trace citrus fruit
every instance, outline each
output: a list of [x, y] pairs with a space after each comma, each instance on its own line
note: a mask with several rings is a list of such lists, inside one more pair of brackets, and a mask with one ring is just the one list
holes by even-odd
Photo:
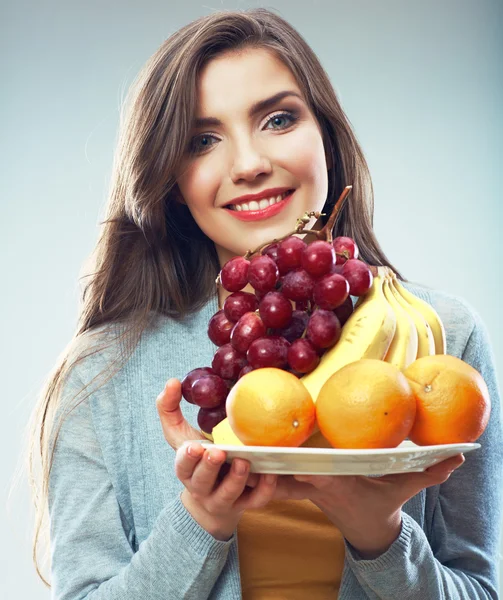
[[267, 367], [254, 370], [242, 376], [232, 388], [226, 402], [226, 411], [231, 428], [244, 445], [296, 447], [303, 443], [312, 433], [315, 423], [315, 407], [310, 394], [301, 381], [295, 375], [278, 368]]
[[318, 426], [323, 435], [334, 448], [355, 449], [391, 448], [398, 446], [408, 435], [413, 424], [416, 410], [416, 400], [408, 381], [399, 369], [389, 363], [375, 359], [361, 359], [348, 364], [334, 373], [325, 383], [319, 393], [316, 403], [316, 414]]
[[419, 445], [429, 445], [474, 442], [484, 431], [488, 423], [491, 406], [488, 388], [481, 374], [473, 367], [459, 358], [449, 355], [432, 355], [422, 357], [413, 362], [403, 371], [409, 382], [417, 401], [417, 412], [415, 422], [409, 435], [410, 440]]

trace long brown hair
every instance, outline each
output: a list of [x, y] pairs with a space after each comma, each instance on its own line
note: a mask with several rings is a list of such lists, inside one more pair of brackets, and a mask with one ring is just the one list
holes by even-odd
[[[371, 264], [391, 266], [373, 233], [373, 190], [367, 165], [359, 144], [326, 73], [312, 49], [289, 23], [270, 10], [259, 8], [242, 11], [221, 11], [198, 19], [181, 28], [165, 41], [143, 67], [130, 89], [121, 117], [106, 214], [92, 259], [92, 273], [85, 277], [79, 321], [74, 335], [47, 379], [32, 415], [29, 455], [29, 470], [36, 512], [33, 558], [38, 575], [50, 587], [39, 569], [37, 547], [47, 501], [49, 478], [57, 432], [53, 439], [54, 417], [63, 382], [77, 362], [117, 340], [116, 324], [123, 324], [120, 335], [130, 354], [154, 315], [161, 314], [180, 319], [200, 309], [215, 292], [215, 279], [220, 268], [213, 242], [199, 229], [186, 206], [176, 201], [177, 187], [175, 177], [187, 147], [196, 105], [198, 75], [207, 62], [224, 52], [246, 48], [267, 48], [290, 69], [320, 125], [326, 150], [332, 161], [327, 199], [323, 212], [328, 215], [345, 185], [352, 184], [352, 192], [334, 227], [334, 234], [351, 236], [360, 247], [360, 257]], [[40, 461], [40, 485], [36, 484], [35, 461]], [[110, 329], [116, 332], [110, 337], [98, 334]], [[127, 351], [121, 358], [127, 361]]]

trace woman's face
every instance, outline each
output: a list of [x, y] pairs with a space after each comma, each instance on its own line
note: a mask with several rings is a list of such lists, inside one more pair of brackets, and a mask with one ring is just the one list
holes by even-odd
[[[199, 227], [215, 243], [221, 266], [230, 258], [286, 234], [294, 229], [297, 219], [307, 211], [321, 211], [327, 196], [328, 187], [327, 162], [319, 125], [302, 97], [301, 91], [289, 69], [271, 53], [262, 49], [248, 49], [243, 52], [223, 55], [209, 62], [200, 74], [196, 118], [207, 122], [194, 123], [190, 144], [177, 183], [182, 197]], [[282, 193], [270, 192], [274, 188], [295, 191], [287, 200], [278, 202], [273, 208], [263, 209], [266, 203], [258, 204], [240, 199], [244, 195], [257, 194], [271, 202], [271, 197], [276, 197]], [[267, 100], [282, 92], [291, 92], [298, 95], [288, 95], [274, 102], [252, 110], [257, 103]], [[306, 228], [313, 227], [314, 217]]]

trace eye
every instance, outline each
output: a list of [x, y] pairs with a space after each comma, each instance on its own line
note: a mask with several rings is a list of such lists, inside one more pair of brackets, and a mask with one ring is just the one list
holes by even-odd
[[[290, 111], [282, 111], [271, 116], [266, 122], [266, 126], [272, 123], [275, 125], [272, 129], [281, 130], [287, 129], [298, 120], [298, 115]], [[211, 139], [218, 141], [220, 140], [211, 134], [206, 133], [195, 136], [190, 142], [188, 152], [191, 155], [197, 155], [202, 154], [212, 146]], [[282, 122], [287, 124], [281, 124]]]
[[[209, 143], [210, 138], [216, 139], [214, 135], [208, 134], [202, 134], [197, 136], [196, 136], [190, 141], [189, 148], [189, 154], [200, 154], [204, 152], [214, 144]], [[205, 142], [200, 145], [199, 146], [199, 142]]]
[[[296, 121], [298, 120], [298, 116], [290, 111], [282, 111], [284, 112], [277, 113], [271, 116], [267, 121], [266, 125], [272, 123], [277, 126], [272, 129], [285, 129], [292, 125]], [[288, 123], [285, 125], [281, 125], [282, 121]]]

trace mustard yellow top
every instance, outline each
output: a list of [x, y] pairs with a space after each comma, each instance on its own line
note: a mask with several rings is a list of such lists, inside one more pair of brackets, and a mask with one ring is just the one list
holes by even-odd
[[271, 501], [265, 508], [246, 511], [240, 521], [238, 528], [238, 541], [243, 600], [307, 600], [328, 600], [337, 598], [343, 569], [345, 548], [342, 535], [321, 510], [308, 500]]

